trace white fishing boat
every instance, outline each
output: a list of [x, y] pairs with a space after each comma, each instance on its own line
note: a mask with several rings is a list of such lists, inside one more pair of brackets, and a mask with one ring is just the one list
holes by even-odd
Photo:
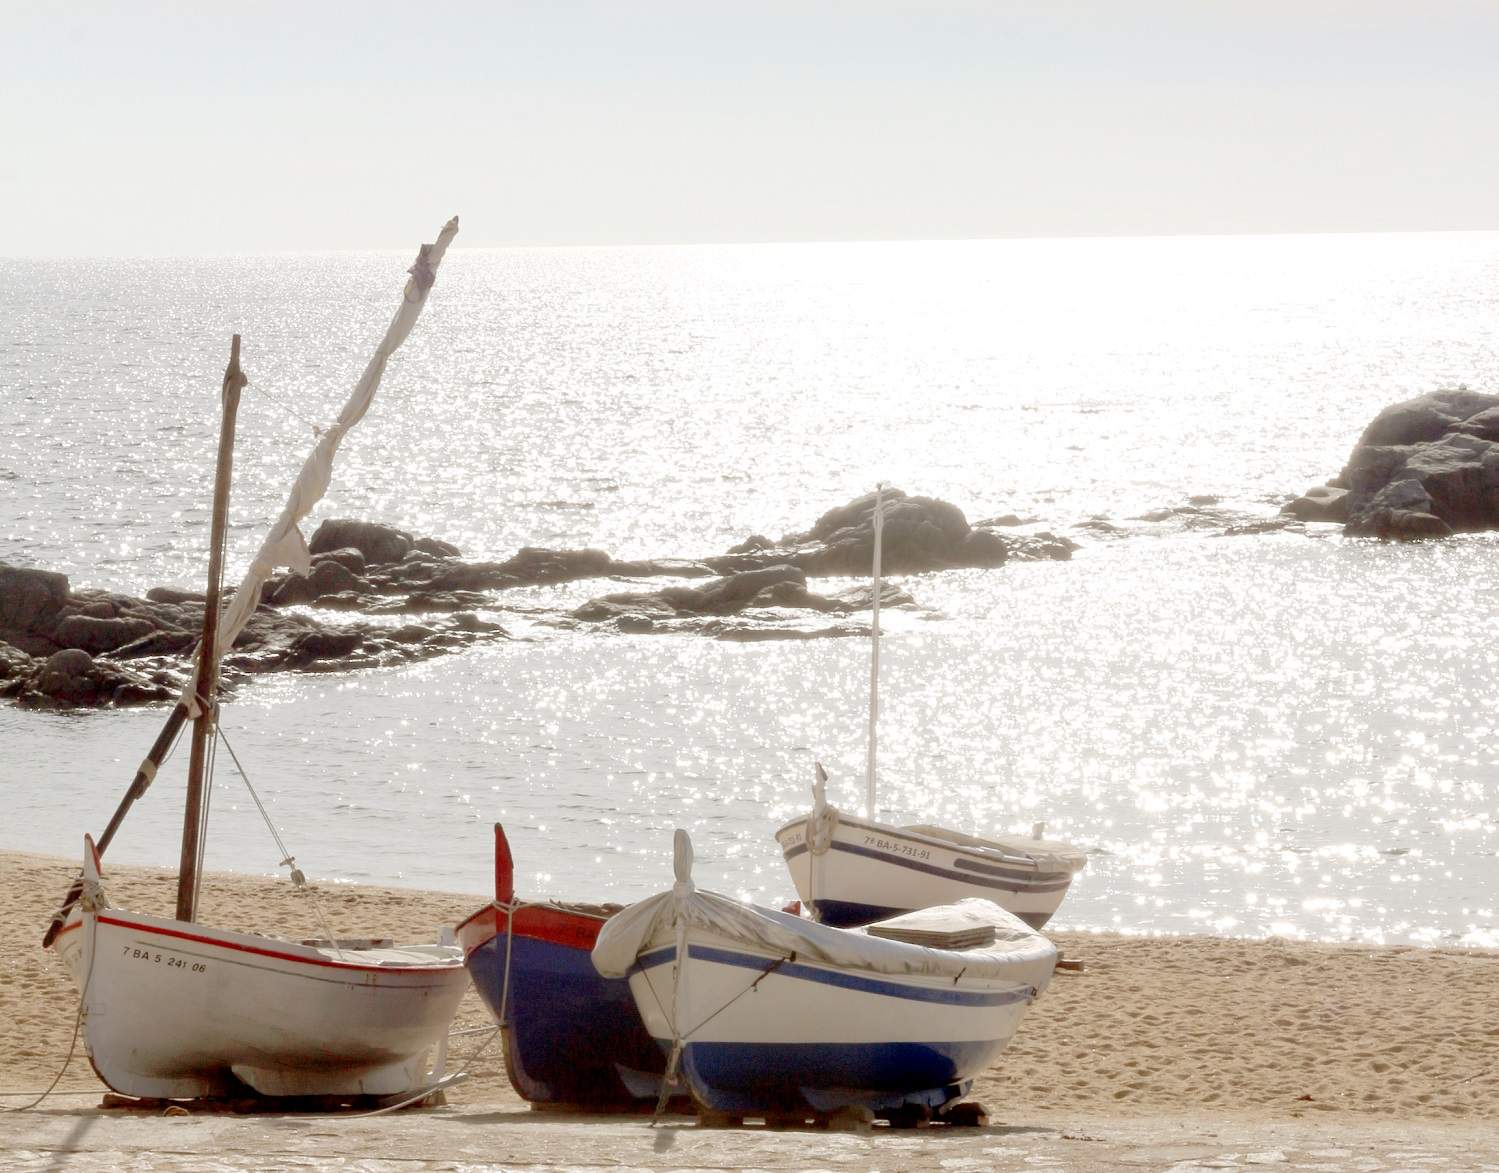
[[646, 1029], [669, 1053], [668, 1074], [680, 1074], [703, 1110], [729, 1115], [861, 1110], [877, 1114], [935, 1110], [965, 1094], [974, 1078], [992, 1065], [1016, 1031], [1026, 1008], [1049, 984], [1058, 955], [1050, 941], [990, 901], [968, 900], [858, 929], [839, 929], [697, 890], [691, 879], [692, 850], [685, 831], [678, 830], [675, 847], [676, 882], [673, 889], [627, 908], [604, 925], [591, 956], [604, 977], [627, 977]]
[[842, 811], [826, 802], [826, 772], [817, 764], [813, 810], [778, 829], [776, 836], [801, 901], [816, 920], [838, 926], [859, 925], [890, 916], [968, 898], [988, 899], [1039, 929], [1055, 913], [1076, 874], [1087, 864], [1082, 848], [1041, 838], [1039, 826], [1033, 835], [993, 835], [981, 837], [933, 825], [892, 825], [876, 821], [876, 771], [880, 657], [881, 548], [884, 520], [882, 484], [873, 500], [873, 583], [870, 700], [867, 755], [867, 811], [863, 819]]
[[[209, 746], [217, 743], [218, 658], [248, 622], [274, 567], [308, 572], [308, 551], [298, 526], [326, 491], [337, 446], [368, 409], [389, 357], [415, 325], [446, 249], [457, 231], [456, 217], [445, 226], [434, 244], [423, 246], [390, 327], [335, 424], [322, 431], [275, 523], [227, 607], [220, 608], [220, 585], [235, 414], [243, 385], [236, 334], [225, 379], [203, 636], [194, 673], [96, 847], [92, 836], [85, 839], [84, 867], [43, 938], [66, 962], [80, 990], [80, 1031], [97, 1074], [115, 1092], [144, 1099], [243, 1096], [247, 1090], [268, 1097], [397, 1096], [431, 1089], [425, 1078], [428, 1056], [441, 1045], [468, 982], [460, 948], [441, 945], [396, 946], [386, 940], [290, 940], [201, 925], [196, 918], [207, 805]], [[101, 877], [100, 858], [132, 804], [144, 794], [189, 718], [193, 725], [176, 914], [172, 919], [128, 912], [109, 905]], [[304, 879], [271, 826], [294, 884]]]

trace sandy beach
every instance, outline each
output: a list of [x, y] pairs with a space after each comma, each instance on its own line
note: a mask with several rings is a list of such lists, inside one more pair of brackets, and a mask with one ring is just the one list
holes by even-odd
[[[95, 1111], [102, 1090], [79, 1046], [55, 1095], [34, 1111], [0, 1113], [0, 1164], [17, 1167], [141, 1165], [200, 1168], [209, 1154], [223, 1168], [342, 1161], [341, 1167], [461, 1167], [484, 1162], [521, 1166], [998, 1168], [1057, 1163], [1071, 1167], [1210, 1167], [1307, 1161], [1320, 1168], [1499, 1167], [1499, 954], [1474, 951], [1057, 933], [1064, 955], [1086, 963], [1081, 974], [1062, 974], [1028, 1015], [1004, 1062], [976, 1085], [973, 1093], [993, 1114], [988, 1130], [842, 1136], [755, 1130], [700, 1131], [687, 1119], [651, 1131], [643, 1121], [591, 1121], [530, 1112], [510, 1090], [495, 1046], [479, 1058], [444, 1110], [362, 1120], [194, 1117], [172, 1119]], [[40, 930], [74, 870], [67, 860], [0, 852], [4, 978], [0, 985], [0, 1103], [12, 1109], [47, 1087], [67, 1057], [76, 1008], [75, 991], [60, 962], [40, 948]], [[428, 940], [480, 904], [485, 896], [323, 885], [315, 896], [338, 934], [381, 932]], [[201, 920], [295, 937], [319, 933], [309, 896], [273, 879], [213, 874], [204, 883]], [[174, 882], [164, 872], [105, 865], [111, 901], [140, 911], [170, 913]], [[488, 1015], [471, 993], [458, 1012], [462, 1025], [484, 1025]], [[486, 1140], [474, 1124], [512, 1125]]]

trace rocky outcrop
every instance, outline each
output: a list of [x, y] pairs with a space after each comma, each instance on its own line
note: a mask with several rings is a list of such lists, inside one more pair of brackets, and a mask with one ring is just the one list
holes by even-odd
[[[492, 595], [502, 590], [596, 578], [677, 580], [659, 591], [613, 592], [566, 611], [531, 602], [508, 608], [553, 626], [606, 625], [617, 631], [677, 630], [736, 640], [817, 638], [867, 633], [867, 624], [843, 620], [872, 606], [868, 577], [872, 559], [874, 494], [868, 494], [827, 512], [809, 529], [774, 541], [757, 535], [723, 555], [694, 559], [617, 560], [602, 550], [524, 548], [505, 561], [464, 562], [456, 546], [376, 523], [342, 519], [323, 522], [309, 543], [312, 565], [308, 576], [278, 575], [264, 585], [257, 610], [222, 660], [226, 688], [250, 675], [278, 670], [327, 671], [386, 665], [427, 657], [507, 635], [506, 630], [481, 613], [504, 608]], [[0, 564], [0, 695], [33, 704], [84, 705], [169, 699], [181, 689], [203, 621], [203, 595], [173, 588], [155, 587], [143, 599], [97, 590], [72, 590], [65, 575]], [[1020, 523], [1013, 515], [971, 526], [956, 505], [887, 490], [882, 552], [884, 569], [897, 575], [965, 567], [997, 567], [1010, 560], [1067, 559], [1077, 544], [1046, 532], [998, 532]], [[807, 586], [813, 576], [851, 576], [865, 581], [843, 591], [816, 593]], [[886, 582], [881, 605], [912, 606], [910, 595]], [[421, 620], [391, 627], [368, 619], [403, 614]]]
[[1346, 520], [1345, 534], [1402, 540], [1499, 528], [1499, 397], [1459, 388], [1433, 392], [1390, 406], [1378, 414], [1358, 440], [1344, 468], [1336, 478], [1286, 506], [1285, 512], [1312, 520]]
[[[66, 575], [0, 564], [0, 696], [37, 706], [62, 707], [141, 703], [175, 698], [191, 670], [188, 658], [203, 627], [203, 599], [191, 593], [157, 587], [144, 599], [96, 590], [71, 590]], [[461, 612], [420, 628], [391, 629], [370, 623], [328, 623], [302, 613], [284, 612], [262, 604], [223, 659], [224, 682], [229, 690], [249, 675], [278, 670], [318, 671], [387, 665], [424, 658], [506, 634], [500, 626]]]
[[[933, 498], [908, 495], [896, 488], [884, 491], [884, 524], [882, 536], [882, 565], [886, 574], [901, 575], [960, 568], [993, 568], [1010, 560], [1069, 559], [1077, 544], [1048, 533], [1020, 535], [997, 532], [1010, 518], [998, 519], [981, 527], [972, 527], [959, 507]], [[717, 574], [734, 574], [780, 565], [792, 565], [809, 576], [869, 575], [873, 558], [873, 517], [876, 494], [869, 493], [823, 514], [808, 531], [787, 535], [777, 543], [757, 534], [724, 555], [700, 559], [701, 563]]]
[[[792, 565], [778, 565], [726, 576], [699, 587], [668, 587], [658, 591], [615, 593], [595, 598], [572, 612], [572, 617], [587, 623], [611, 622], [621, 631], [696, 631], [722, 638], [747, 638], [744, 624], [727, 626], [716, 621], [726, 616], [744, 616], [773, 609], [844, 615], [873, 608], [873, 587], [864, 584], [831, 596], [808, 591], [806, 573]], [[761, 614], [757, 617], [766, 632], [778, 632], [780, 638], [806, 637], [806, 627], [785, 622], [786, 617]], [[881, 588], [881, 607], [914, 606], [911, 595], [886, 581]], [[864, 627], [818, 628], [822, 635], [863, 634]], [[725, 636], [730, 629], [739, 634]]]

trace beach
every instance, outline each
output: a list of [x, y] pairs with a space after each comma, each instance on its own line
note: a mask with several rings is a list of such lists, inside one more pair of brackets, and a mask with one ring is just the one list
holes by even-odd
[[[1004, 1060], [972, 1089], [992, 1115], [988, 1129], [836, 1134], [812, 1131], [704, 1130], [682, 1117], [652, 1131], [644, 1120], [594, 1119], [533, 1112], [509, 1089], [496, 1044], [482, 1054], [442, 1109], [361, 1119], [194, 1116], [170, 1119], [96, 1109], [103, 1091], [79, 1045], [55, 1094], [33, 1111], [0, 1113], [0, 1163], [8, 1167], [199, 1167], [250, 1168], [281, 1164], [370, 1168], [545, 1167], [991, 1168], [1230, 1167], [1243, 1163], [1325, 1168], [1499, 1168], [1499, 953], [1474, 950], [1059, 932], [1053, 935], [1066, 957], [1083, 962], [1082, 972], [1062, 972], [1026, 1017]], [[76, 869], [66, 860], [8, 851], [0, 854], [4, 975], [0, 989], [0, 1103], [14, 1109], [48, 1086], [67, 1057], [76, 1013], [76, 993], [60, 961], [40, 948], [40, 932]], [[313, 898], [340, 936], [374, 933], [426, 941], [482, 904], [485, 896], [326, 883], [300, 894], [284, 880], [215, 873], [204, 879], [200, 920], [293, 937], [320, 935]], [[176, 881], [164, 871], [107, 865], [106, 891], [114, 904], [169, 915]], [[459, 1026], [483, 1026], [489, 1015], [471, 992], [460, 1007]], [[475, 1034], [456, 1041], [453, 1066], [485, 1037]]]

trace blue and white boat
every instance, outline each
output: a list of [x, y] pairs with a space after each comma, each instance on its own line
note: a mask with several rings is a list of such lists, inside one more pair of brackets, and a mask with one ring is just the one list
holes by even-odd
[[812, 811], [784, 825], [775, 834], [803, 907], [820, 922], [843, 927], [860, 925], [899, 914], [969, 898], [991, 900], [1035, 928], [1043, 927], [1056, 911], [1075, 877], [1087, 864], [1083, 849], [1033, 836], [1007, 835], [982, 838], [933, 825], [891, 825], [847, 813], [825, 802], [820, 766]]
[[[988, 900], [968, 900], [859, 929], [840, 929], [697, 890], [691, 880], [691, 846], [684, 831], [677, 831], [674, 889], [627, 908], [603, 927], [593, 952], [593, 963], [604, 977], [627, 978], [646, 1029], [669, 1054], [668, 1072], [682, 1077], [702, 1109], [728, 1115], [857, 1109], [879, 1113], [938, 1107], [963, 1095], [1007, 1046], [1029, 1004], [1049, 985], [1058, 954], [1050, 941]], [[909, 943], [912, 939], [975, 944], [950, 949]]]
[[1069, 844], [1041, 839], [1039, 824], [1031, 836], [1005, 835], [976, 836], [934, 825], [895, 826], [877, 821], [876, 774], [881, 635], [881, 560], [885, 487], [882, 483], [867, 501], [872, 538], [872, 609], [865, 818], [856, 817], [832, 806], [825, 800], [826, 773], [817, 764], [813, 811], [782, 826], [775, 834], [803, 906], [820, 922], [845, 927], [866, 924], [890, 916], [970, 898], [988, 899], [1039, 929], [1055, 913], [1076, 874], [1086, 866], [1086, 852]]

